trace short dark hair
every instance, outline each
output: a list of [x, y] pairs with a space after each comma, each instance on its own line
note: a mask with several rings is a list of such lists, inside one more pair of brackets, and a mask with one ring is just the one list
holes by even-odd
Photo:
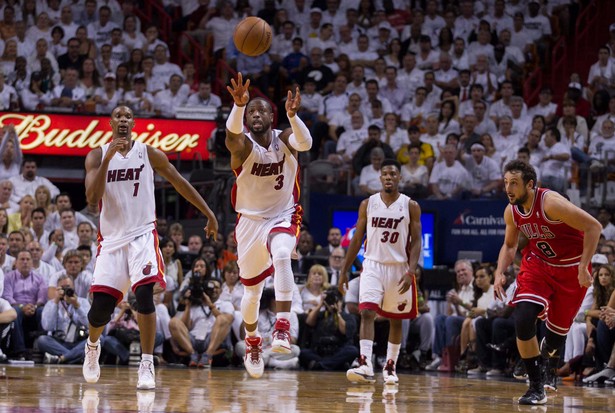
[[32, 217], [34, 213], [42, 213], [46, 218], [46, 210], [42, 207], [36, 207], [38, 208], [34, 208], [31, 213], [31, 215]]
[[559, 130], [555, 127], [550, 127], [552, 128], [548, 128], [546, 132], [551, 132], [555, 138], [557, 142], [560, 142], [561, 140], [561, 134]]
[[397, 171], [401, 171], [401, 167], [400, 163], [396, 160], [391, 158], [388, 158], [384, 159], [381, 165], [381, 169], [385, 167], [386, 166], [394, 166], [399, 170]]
[[519, 148], [517, 152], [519, 154], [523, 153], [524, 154], [528, 154], [526, 155], [531, 156], [530, 150], [526, 147], [525, 146], [520, 148]]
[[524, 184], [526, 184], [533, 180], [533, 187], [535, 187], [537, 181], [537, 177], [536, 172], [533, 166], [522, 161], [518, 160], [512, 160], [505, 165], [504, 172], [519, 172], [521, 173]]

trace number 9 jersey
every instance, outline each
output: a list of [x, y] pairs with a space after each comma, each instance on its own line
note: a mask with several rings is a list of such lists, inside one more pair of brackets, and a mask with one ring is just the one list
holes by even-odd
[[271, 131], [273, 135], [271, 143], [268, 148], [262, 147], [251, 138], [250, 134], [246, 132], [246, 137], [252, 141], [252, 151], [241, 166], [233, 171], [237, 178], [231, 194], [231, 202], [237, 213], [253, 217], [270, 218], [276, 217], [281, 214], [295, 210], [300, 197], [300, 189], [298, 177], [298, 162], [284, 142], [279, 138], [280, 130], [275, 129]]
[[511, 210], [514, 223], [519, 230], [529, 241], [523, 255], [531, 254], [553, 266], [573, 266], [579, 264], [583, 249], [583, 240], [584, 236], [582, 232], [560, 221], [549, 220], [544, 211], [544, 200], [549, 190], [544, 188], [536, 188], [534, 201], [530, 210], [525, 213], [521, 212], [517, 205], [512, 205]]
[[369, 197], [367, 208], [366, 236], [364, 258], [383, 264], [399, 264], [408, 262], [408, 253], [407, 251], [410, 240], [410, 219], [409, 204], [410, 198], [404, 194], [400, 194], [397, 200], [387, 207], [382, 200], [379, 192]]

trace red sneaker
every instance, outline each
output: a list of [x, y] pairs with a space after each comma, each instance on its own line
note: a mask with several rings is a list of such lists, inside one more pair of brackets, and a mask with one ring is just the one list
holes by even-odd
[[247, 371], [251, 377], [255, 378], [259, 378], [263, 375], [264, 369], [264, 362], [262, 356], [262, 337], [250, 337], [248, 336], [245, 338], [246, 352], [244, 359], [244, 365]]
[[286, 319], [281, 318], [276, 321], [275, 328], [273, 334], [272, 348], [272, 352], [284, 354], [291, 354], [291, 345], [290, 326], [290, 322]]

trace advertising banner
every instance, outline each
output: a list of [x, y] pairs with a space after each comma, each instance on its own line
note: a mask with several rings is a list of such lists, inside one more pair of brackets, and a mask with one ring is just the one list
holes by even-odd
[[[39, 113], [19, 113], [5, 112], [0, 114], [0, 127], [11, 122], [15, 126], [24, 154], [84, 157], [93, 149], [111, 141], [112, 133], [109, 122], [110, 117]], [[142, 118], [136, 118], [132, 136], [133, 139], [148, 144], [165, 152], [173, 160], [180, 152], [182, 159], [200, 158], [204, 160], [210, 159], [207, 147], [207, 141], [216, 127], [216, 123], [212, 121]]]

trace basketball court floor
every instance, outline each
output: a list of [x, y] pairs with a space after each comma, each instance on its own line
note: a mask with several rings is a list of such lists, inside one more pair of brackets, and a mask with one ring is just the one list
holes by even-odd
[[359, 386], [348, 382], [342, 372], [267, 371], [261, 379], [253, 380], [241, 369], [188, 370], [190, 369], [157, 368], [157, 391], [136, 391], [137, 370], [133, 368], [103, 367], [100, 381], [94, 385], [84, 383], [80, 366], [50, 366], [20, 367], [1, 365], [0, 370], [0, 412], [88, 412], [285, 412], [325, 412], [448, 413], [563, 412], [568, 413], [615, 412], [615, 389], [600, 387], [577, 387], [573, 385], [562, 385], [556, 396], [550, 397], [547, 406], [518, 406], [515, 399], [527, 390], [524, 382], [474, 379], [439, 374], [423, 375], [400, 374], [400, 383], [397, 387], [380, 384]]

